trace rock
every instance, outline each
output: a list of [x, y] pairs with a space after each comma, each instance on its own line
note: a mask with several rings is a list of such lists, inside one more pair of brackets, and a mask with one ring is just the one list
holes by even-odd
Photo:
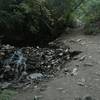
[[27, 84], [27, 81], [33, 82], [39, 80], [39, 81], [43, 78], [54, 78], [55, 75], [57, 71], [60, 71], [63, 66], [62, 66], [65, 62], [70, 60], [71, 56], [69, 55], [71, 55], [69, 51], [69, 47], [64, 46], [60, 44], [59, 45], [56, 43], [51, 43], [50, 45], [56, 46], [56, 48], [42, 48], [38, 47], [38, 46], [34, 48], [35, 47], [27, 47], [17, 48], [13, 46], [7, 45], [1, 45], [0, 50], [0, 82], [3, 81], [10, 81], [18, 84], [19, 83], [25, 84], [25, 81]]
[[35, 95], [33, 100], [38, 100], [40, 99], [36, 96]]
[[81, 42], [81, 39], [77, 39], [77, 42]]
[[72, 58], [79, 55], [79, 54], [83, 52], [81, 51], [74, 51], [70, 52], [70, 57]]
[[78, 69], [76, 68], [74, 68], [71, 73], [72, 76], [74, 76], [78, 74]]
[[72, 58], [74, 59], [72, 60], [76, 60], [80, 58], [76, 56]]
[[85, 84], [81, 82], [77, 82], [78, 85], [81, 86], [85, 86]]
[[65, 53], [68, 53], [70, 48], [67, 48], [65, 51]]
[[64, 68], [64, 74], [70, 75], [69, 74], [71, 73], [71, 69], [67, 68]]
[[26, 79], [26, 78], [28, 74], [26, 71], [23, 71], [18, 80], [19, 81]]
[[9, 65], [4, 66], [5, 68], [5, 72], [8, 71], [12, 70], [11, 69], [11, 66]]
[[87, 81], [83, 78], [78, 82], [76, 83], [80, 86], [86, 86], [85, 82]]
[[5, 56], [5, 53], [4, 52], [0, 52], [0, 56]]
[[23, 76], [27, 76], [29, 74], [25, 71], [23, 71], [22, 74]]
[[35, 74], [31, 74], [30, 73], [29, 78], [33, 80], [35, 79], [39, 79], [43, 78], [43, 75], [40, 73], [33, 73]]
[[5, 56], [6, 54], [4, 52], [0, 52], [0, 60], [2, 60]]
[[86, 42], [85, 41], [80, 44], [82, 45], [86, 45]]
[[59, 53], [59, 56], [63, 56], [63, 53]]
[[85, 62], [84, 67], [92, 67], [94, 65], [91, 63], [86, 63]]
[[83, 56], [78, 60], [81, 61], [85, 60], [86, 56], [85, 54], [84, 56]]
[[38, 96], [34, 96], [34, 99], [32, 100], [39, 100], [44, 97], [41, 95]]
[[75, 100], [97, 100], [91, 96], [86, 96], [84, 97], [76, 97]]
[[6, 46], [5, 44], [3, 48], [7, 50], [14, 49], [14, 46], [10, 46], [8, 43]]
[[76, 43], [78, 41], [71, 39], [73, 40], [68, 41], [71, 43]]
[[82, 98], [84, 99], [82, 100], [97, 100], [91, 96], [86, 96]]
[[36, 85], [33, 87], [36, 89], [39, 87]]
[[4, 82], [1, 86], [2, 89], [4, 89], [8, 88], [11, 84], [12, 83]]
[[77, 64], [74, 66], [79, 67], [80, 67], [80, 64]]
[[46, 67], [51, 68], [51, 66], [49, 65]]

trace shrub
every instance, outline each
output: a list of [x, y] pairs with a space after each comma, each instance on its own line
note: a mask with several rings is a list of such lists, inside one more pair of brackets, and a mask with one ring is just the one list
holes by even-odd
[[[34, 42], [37, 43], [37, 42], [42, 43], [42, 39], [44, 41], [49, 41], [53, 39], [59, 35], [64, 32], [65, 29], [68, 25], [68, 27], [72, 27], [73, 26], [73, 22], [74, 16], [72, 16], [73, 11], [76, 9], [83, 0], [46, 0], [10, 0], [12, 2], [8, 2], [0, 11], [0, 32], [7, 37], [6, 40], [21, 41], [25, 41], [29, 39], [29, 40]], [[75, 2], [80, 1], [77, 3]], [[6, 7], [7, 5], [7, 9]]]

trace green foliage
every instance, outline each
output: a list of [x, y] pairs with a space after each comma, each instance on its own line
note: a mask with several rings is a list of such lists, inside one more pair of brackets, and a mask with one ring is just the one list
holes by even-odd
[[99, 31], [100, 27], [100, 1], [98, 0], [85, 0], [85, 2], [81, 4], [82, 5], [78, 8], [80, 9], [77, 9], [75, 13], [77, 18], [77, 19], [81, 20], [84, 24], [85, 25], [84, 29], [86, 34], [93, 34], [100, 33], [100, 29]]
[[0, 100], [12, 100], [12, 96], [16, 95], [16, 92], [11, 90], [4, 90], [0, 92]]
[[18, 40], [27, 39], [31, 37], [32, 39], [36, 41], [40, 39], [41, 38], [47, 39], [47, 40], [51, 38], [55, 37], [60, 34], [63, 33], [66, 27], [72, 27], [74, 23], [73, 22], [75, 18], [74, 17], [73, 12], [85, 1], [83, 0], [22, 0], [22, 2], [18, 3], [17, 1], [19, 0], [9, 0], [4, 4], [4, 1], [2, 0], [0, 1], [0, 5], [4, 5], [0, 8], [0, 32], [11, 39]]

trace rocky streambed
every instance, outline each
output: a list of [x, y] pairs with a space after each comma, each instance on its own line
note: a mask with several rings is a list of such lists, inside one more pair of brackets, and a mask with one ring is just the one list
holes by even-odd
[[70, 61], [72, 57], [72, 54], [74, 54], [74, 52], [70, 52], [70, 48], [69, 47], [65, 47], [61, 45], [58, 46], [58, 44], [51, 42], [53, 43], [49, 44], [49, 47], [41, 48], [38, 46], [34, 48], [35, 47], [25, 47], [19, 48], [9, 45], [1, 45], [0, 48], [0, 87], [3, 89], [10, 87], [22, 87], [26, 84], [31, 84], [31, 82], [35, 82], [50, 78], [56, 75], [56, 72], [60, 71], [64, 66], [62, 65], [68, 61]]

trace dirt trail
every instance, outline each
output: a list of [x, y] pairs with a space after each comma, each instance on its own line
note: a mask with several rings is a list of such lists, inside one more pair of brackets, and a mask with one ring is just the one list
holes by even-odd
[[37, 88], [34, 89], [36, 90], [30, 89], [28, 90], [18, 94], [15, 98], [14, 96], [14, 100], [37, 100], [39, 99], [34, 99], [35, 94], [36, 95], [39, 96], [40, 99], [39, 100], [79, 100], [81, 99], [76, 99], [74, 98], [80, 97], [91, 96], [97, 100], [100, 100], [100, 35], [94, 36], [88, 36], [76, 34], [73, 34], [69, 35], [64, 35], [62, 40], [66, 45], [70, 45], [72, 50], [80, 50], [84, 53], [81, 54], [76, 58], [70, 62], [65, 65], [66, 69], [69, 70], [73, 71], [73, 75], [68, 74], [64, 74], [65, 71], [63, 71], [61, 72], [59, 77], [56, 78], [51, 81], [44, 84], [43, 83], [43, 87], [47, 87], [46, 88], [43, 92], [41, 89], [41, 91]]

